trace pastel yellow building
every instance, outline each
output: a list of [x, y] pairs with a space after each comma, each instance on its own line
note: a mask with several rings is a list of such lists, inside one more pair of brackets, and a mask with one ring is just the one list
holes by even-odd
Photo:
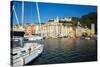
[[[74, 36], [78, 37], [82, 36], [82, 35], [85, 31], [89, 37], [90, 35], [95, 33], [94, 30], [95, 32], [94, 27], [94, 25], [91, 26], [91, 29], [90, 29], [86, 27], [76, 26], [74, 28], [70, 21], [72, 21], [72, 19], [70, 18], [63, 18], [59, 19], [52, 19], [48, 20], [48, 22], [44, 24], [41, 24], [41, 27], [40, 24], [33, 24], [27, 25], [27, 23], [24, 27], [25, 33], [29, 35], [35, 34], [33, 35], [40, 34], [44, 37], [51, 38], [66, 37], [74, 37]], [[13, 25], [13, 30], [20, 30], [20, 27], [19, 27], [15, 25]], [[59, 21], [66, 21], [70, 22], [70, 24], [62, 25], [64, 24]]]

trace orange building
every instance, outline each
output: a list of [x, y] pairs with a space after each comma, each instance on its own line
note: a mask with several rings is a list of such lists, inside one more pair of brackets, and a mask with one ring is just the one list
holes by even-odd
[[33, 25], [29, 25], [25, 26], [25, 34], [27, 35], [31, 35], [35, 33], [35, 26]]

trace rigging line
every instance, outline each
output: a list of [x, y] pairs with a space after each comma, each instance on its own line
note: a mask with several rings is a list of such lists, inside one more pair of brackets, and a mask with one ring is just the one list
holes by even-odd
[[13, 4], [13, 9], [16, 19], [18, 26], [20, 27], [19, 21], [15, 10], [14, 6]]
[[[40, 25], [40, 30], [41, 28], [41, 23], [40, 14], [38, 4], [38, 2], [36, 2], [36, 7], [38, 16], [38, 20]], [[41, 32], [40, 31], [40, 33], [41, 33]]]

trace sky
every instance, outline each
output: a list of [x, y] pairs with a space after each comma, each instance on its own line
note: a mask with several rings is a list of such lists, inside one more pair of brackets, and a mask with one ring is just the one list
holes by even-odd
[[[68, 4], [64, 4], [52, 3], [48, 3], [38, 2], [39, 11], [40, 15], [40, 19], [42, 21], [40, 22], [47, 23], [48, 19], [53, 19], [57, 17], [58, 15], [59, 18], [70, 17], [80, 17], [87, 14], [91, 12], [97, 12], [97, 7], [96, 6], [82, 5]], [[24, 2], [24, 23], [36, 23], [40, 20], [38, 20], [38, 16], [36, 8], [36, 2]], [[15, 10], [19, 21], [21, 24], [22, 16], [22, 2], [20, 1], [13, 1], [12, 3], [14, 4], [10, 5], [15, 7]], [[13, 9], [11, 13], [12, 13], [12, 21], [15, 25], [17, 23], [15, 15]]]

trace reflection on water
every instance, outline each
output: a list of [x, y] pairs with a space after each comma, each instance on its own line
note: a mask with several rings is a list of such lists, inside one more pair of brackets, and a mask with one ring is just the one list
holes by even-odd
[[44, 64], [48, 64], [63, 63], [78, 62], [91, 61], [96, 61], [97, 59], [97, 51], [96, 47], [97, 49], [97, 44], [96, 40], [92, 40], [78, 39], [73, 39], [63, 38], [59, 38], [57, 39], [46, 39], [41, 41], [42, 44], [44, 44], [44, 50], [42, 54], [37, 58], [28, 64], [26, 65], [31, 65]]

